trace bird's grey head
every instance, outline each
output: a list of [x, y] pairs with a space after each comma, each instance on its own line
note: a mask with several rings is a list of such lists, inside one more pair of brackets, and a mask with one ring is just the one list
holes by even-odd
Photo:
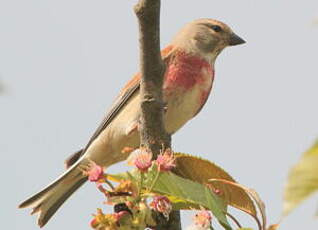
[[224, 48], [228, 46], [232, 46], [242, 44], [246, 42], [233, 32], [230, 27], [223, 23], [219, 21], [212, 19], [197, 19], [188, 24], [178, 33], [173, 41], [173, 45], [177, 47], [185, 50], [191, 53], [203, 55], [213, 61]]

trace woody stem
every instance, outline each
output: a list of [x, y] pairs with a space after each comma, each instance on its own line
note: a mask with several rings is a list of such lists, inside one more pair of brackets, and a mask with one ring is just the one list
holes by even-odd
[[[142, 77], [140, 87], [141, 109], [141, 125], [140, 134], [141, 144], [152, 151], [155, 160], [159, 154], [162, 147], [170, 148], [171, 144], [171, 137], [165, 130], [163, 117], [164, 109], [163, 110], [164, 105], [162, 93], [163, 77], [165, 70], [165, 66], [162, 60], [160, 52], [160, 10], [161, 0], [139, 0], [134, 9], [139, 23], [140, 58], [140, 69]], [[180, 213], [179, 211], [175, 211], [170, 214], [169, 221], [165, 219], [158, 219], [156, 229], [159, 230], [181, 230]]]

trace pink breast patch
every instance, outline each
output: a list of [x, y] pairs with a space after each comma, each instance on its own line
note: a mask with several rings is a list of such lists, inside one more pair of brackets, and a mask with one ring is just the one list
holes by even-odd
[[189, 90], [190, 89], [197, 84], [204, 84], [207, 74], [211, 77], [213, 77], [213, 71], [211, 65], [205, 60], [203, 58], [187, 54], [183, 52], [177, 52], [174, 57], [172, 61], [168, 64], [165, 76], [165, 88], [169, 90], [173, 87], [182, 88], [185, 90]]

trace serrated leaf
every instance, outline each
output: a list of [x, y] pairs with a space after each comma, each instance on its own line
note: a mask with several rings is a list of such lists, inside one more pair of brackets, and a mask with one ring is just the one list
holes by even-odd
[[291, 169], [289, 173], [287, 185], [284, 192], [284, 200], [283, 215], [287, 215], [293, 210], [302, 202], [307, 198], [317, 192], [318, 188], [318, 141], [306, 152], [305, 152], [299, 162]]
[[[186, 154], [180, 153], [175, 153], [177, 166], [174, 172], [182, 177], [195, 181], [202, 184], [207, 184], [209, 179], [223, 179], [234, 182], [236, 181], [224, 170], [222, 168], [211, 162], [197, 157]], [[220, 196], [227, 204], [246, 212], [253, 216], [256, 216], [256, 211], [254, 203], [245, 191], [237, 187], [231, 186], [227, 184], [218, 182], [213, 183], [213, 187], [221, 192]]]

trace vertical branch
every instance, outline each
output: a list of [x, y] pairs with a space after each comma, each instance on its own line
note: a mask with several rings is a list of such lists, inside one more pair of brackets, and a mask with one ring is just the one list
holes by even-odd
[[[171, 144], [171, 137], [165, 130], [163, 118], [163, 108], [164, 106], [162, 94], [163, 77], [165, 70], [165, 66], [162, 60], [160, 52], [160, 0], [139, 0], [134, 9], [139, 21], [140, 59], [140, 70], [142, 75], [140, 89], [141, 87], [141, 128], [140, 132], [141, 144], [150, 149], [156, 158], [162, 148], [170, 148]], [[169, 221], [159, 215], [156, 218], [157, 225], [156, 230], [181, 230], [180, 213], [179, 211], [173, 211], [169, 217]]]
[[165, 70], [165, 66], [162, 60], [160, 52], [160, 0], [140, 0], [135, 7], [135, 12], [139, 20], [140, 52], [140, 70], [142, 75], [141, 84], [141, 108], [142, 112], [141, 119], [141, 144], [151, 149], [156, 159], [156, 157], [162, 148], [170, 148], [170, 137], [165, 131], [163, 119], [163, 104], [162, 93], [163, 75]]

